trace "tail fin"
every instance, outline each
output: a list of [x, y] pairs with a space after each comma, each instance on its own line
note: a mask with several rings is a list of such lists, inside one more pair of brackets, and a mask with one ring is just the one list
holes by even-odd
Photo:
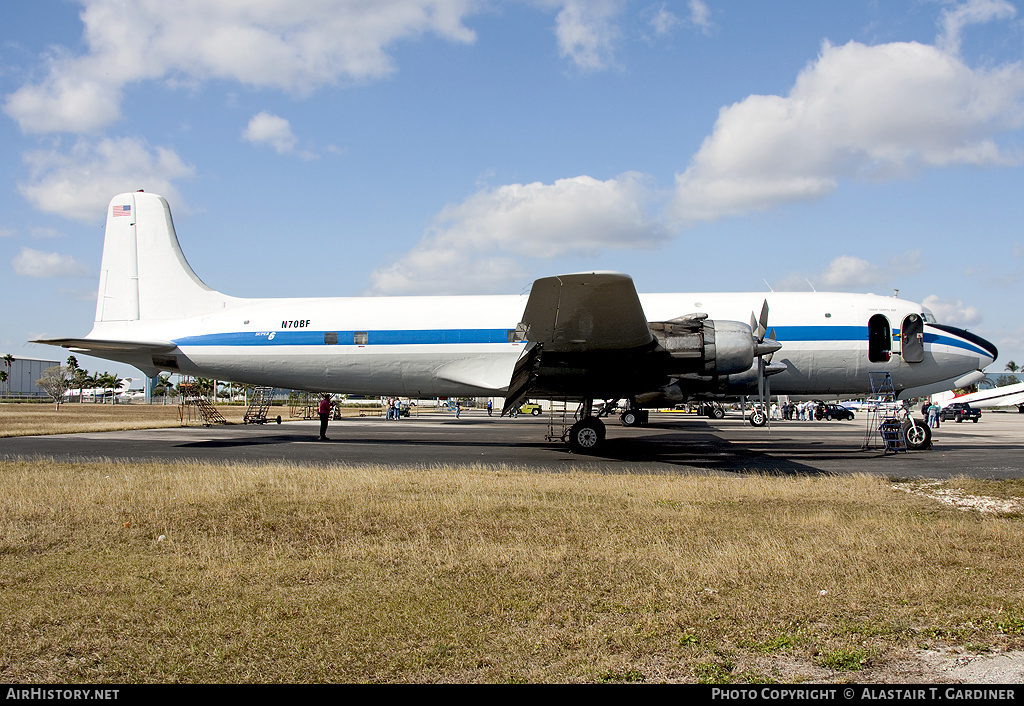
[[233, 299], [210, 288], [201, 281], [186, 261], [176, 236], [168, 203], [162, 196], [138, 192], [115, 195], [108, 207], [95, 322], [177, 319], [221, 310]]

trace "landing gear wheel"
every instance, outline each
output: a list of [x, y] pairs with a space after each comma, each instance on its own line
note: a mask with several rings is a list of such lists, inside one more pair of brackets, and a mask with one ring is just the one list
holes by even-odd
[[637, 426], [639, 423], [639, 418], [637, 414], [634, 410], [626, 410], [620, 417], [621, 423], [625, 426]]
[[923, 424], [915, 423], [904, 424], [904, 433], [908, 449], [917, 451], [926, 449], [930, 447], [931, 439], [931, 431], [929, 427]]
[[568, 444], [572, 452], [583, 454], [594, 453], [605, 442], [605, 428], [603, 423], [595, 417], [586, 417], [572, 426], [568, 435]]
[[722, 407], [714, 406], [708, 416], [713, 419], [720, 420], [725, 417], [725, 411]]
[[761, 410], [754, 410], [751, 414], [749, 421], [752, 426], [759, 427], [765, 426], [767, 422], [767, 415]]

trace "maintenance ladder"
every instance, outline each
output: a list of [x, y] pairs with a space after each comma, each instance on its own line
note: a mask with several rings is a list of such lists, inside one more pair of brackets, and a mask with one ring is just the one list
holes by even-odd
[[272, 403], [274, 387], [256, 387], [253, 391], [251, 400], [244, 416], [244, 424], [265, 424], [267, 421], [267, 413]]
[[869, 376], [872, 392], [872, 401], [867, 408], [867, 424], [862, 450], [873, 450], [882, 448], [886, 454], [893, 453], [907, 452], [906, 438], [902, 423], [897, 414], [895, 389], [891, 376], [888, 372], [870, 372]]
[[179, 407], [179, 417], [183, 425], [191, 421], [193, 409], [197, 412], [202, 419], [205, 426], [210, 426], [214, 424], [227, 424], [227, 420], [216, 410], [196, 384], [192, 383], [180, 383], [178, 388], [182, 395], [182, 401]]

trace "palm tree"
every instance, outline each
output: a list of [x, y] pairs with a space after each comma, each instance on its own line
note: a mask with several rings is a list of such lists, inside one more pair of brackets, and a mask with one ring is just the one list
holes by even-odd
[[5, 383], [7, 383], [7, 393], [9, 396], [9, 384], [10, 370], [12, 366], [15, 359], [12, 355], [8, 353], [3, 356], [3, 360], [5, 365], [7, 369], [4, 379]]
[[8, 379], [8, 375], [7, 371], [0, 370], [0, 383], [4, 383], [6, 387], [6, 383]]
[[83, 389], [86, 385], [87, 380], [89, 380], [88, 371], [82, 368], [76, 368], [73, 369], [72, 376], [72, 381], [79, 390], [79, 403], [82, 403]]
[[1003, 385], [1017, 384], [1019, 381], [1015, 373], [1020, 372], [1018, 371], [1024, 372], [1024, 368], [1020, 368], [1012, 359], [1005, 364], [1005, 370], [1013, 373], [1003, 381]]
[[115, 380], [115, 376], [108, 372], [104, 372], [96, 377], [96, 386], [104, 391], [104, 397], [107, 389], [116, 388]]
[[[99, 385], [98, 380], [96, 375], [92, 375], [85, 371], [85, 374], [80, 382], [81, 387], [80, 390], [80, 402], [82, 397], [82, 390], [85, 387], [89, 387], [94, 390]], [[95, 393], [93, 397], [93, 402], [96, 402]]]

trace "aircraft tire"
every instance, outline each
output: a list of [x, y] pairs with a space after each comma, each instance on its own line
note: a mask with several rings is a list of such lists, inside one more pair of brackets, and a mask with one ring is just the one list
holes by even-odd
[[606, 434], [604, 424], [598, 419], [594, 417], [586, 417], [572, 426], [568, 436], [568, 442], [571, 452], [583, 454], [595, 453], [604, 443]]
[[904, 424], [904, 434], [908, 449], [917, 451], [928, 449], [931, 444], [931, 430], [927, 425], [914, 422]]
[[767, 422], [767, 416], [764, 412], [759, 410], [752, 411], [750, 418], [750, 422], [752, 426], [759, 427], [765, 426]]
[[621, 414], [620, 420], [623, 425], [628, 427], [633, 426], [637, 426], [639, 423], [638, 415], [632, 410], [627, 410]]
[[709, 413], [709, 417], [718, 420], [722, 420], [725, 416], [725, 410], [719, 407], [713, 407], [711, 412]]

